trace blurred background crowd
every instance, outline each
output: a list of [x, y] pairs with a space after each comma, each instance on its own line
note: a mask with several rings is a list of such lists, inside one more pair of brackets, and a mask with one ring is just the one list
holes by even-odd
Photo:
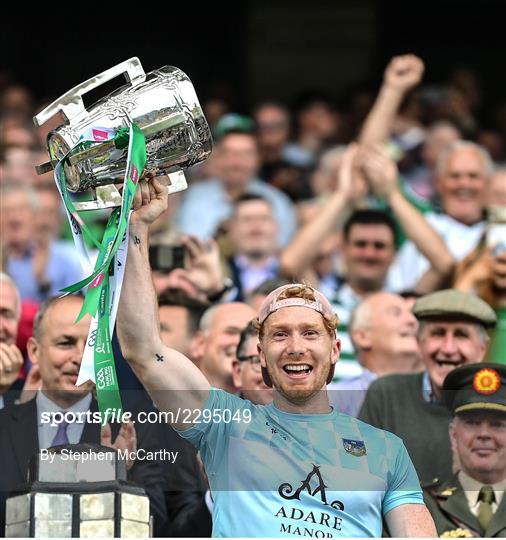
[[[439, 62], [433, 71], [422, 46], [385, 57], [380, 70], [365, 74], [373, 84], [360, 84], [358, 75], [368, 65], [352, 39], [353, 57], [362, 67], [351, 66], [344, 47], [327, 66], [325, 83], [303, 53], [296, 74], [305, 82], [294, 89], [280, 49], [287, 30], [277, 29], [278, 42], [271, 36], [256, 50], [256, 62], [250, 62], [254, 83], [244, 91], [236, 73], [207, 85], [205, 68], [194, 75], [188, 66], [214, 137], [214, 149], [209, 160], [186, 172], [190, 189], [170, 197], [169, 210], [152, 229], [150, 253], [154, 283], [159, 296], [161, 332], [167, 344], [190, 356], [214, 385], [262, 404], [269, 401], [271, 390], [264, 385], [258, 362], [255, 331], [248, 325], [265, 296], [282, 283], [305, 281], [320, 289], [331, 300], [340, 319], [341, 356], [331, 388], [336, 389], [335, 407], [374, 424], [374, 410], [364, 401], [367, 388], [377, 377], [428, 372], [436, 402], [443, 378], [455, 367], [484, 360], [506, 364], [506, 96], [474, 67], [461, 62]], [[96, 73], [71, 66], [71, 82], [63, 69], [45, 76], [52, 82], [33, 83], [10, 66], [0, 77], [0, 239], [2, 276], [0, 323], [0, 405], [29, 400], [50, 374], [44, 372], [29, 350], [35, 316], [41, 305], [65, 287], [84, 278], [52, 173], [37, 175], [34, 166], [47, 161], [46, 136], [62, 119], [35, 129], [31, 117], [74, 84]], [[411, 307], [419, 297], [451, 288], [488, 305], [493, 315], [466, 308], [450, 308], [448, 318], [479, 324], [465, 337], [449, 331], [436, 343]], [[210, 507], [204, 480], [198, 482], [192, 503], [181, 510], [181, 498], [166, 499], [171, 525], [157, 530], [161, 535], [208, 534], [209, 528], [198, 532], [192, 517]], [[442, 418], [445, 457], [434, 469], [414, 460], [421, 479], [427, 482], [451, 468], [452, 457], [446, 431], [450, 417]], [[334, 17], [361, 18], [362, 29], [370, 24], [366, 1], [357, 9], [340, 7]], [[140, 386], [123, 361], [118, 362], [121, 389], [141, 391]], [[84, 216], [96, 231], [102, 231], [108, 214], [97, 211]], [[384, 23], [384, 54], [394, 48], [393, 22]], [[251, 25], [258, 27], [269, 17], [252, 7]], [[463, 1], [464, 28], [472, 24], [471, 7]], [[314, 13], [333, 13], [325, 2], [316, 2]], [[340, 40], [321, 33], [319, 48]], [[352, 31], [340, 22], [341, 40]], [[342, 78], [340, 92], [331, 91], [335, 80]], [[396, 10], [383, 6], [385, 20]], [[78, 349], [69, 363], [81, 362]], [[418, 25], [412, 39], [422, 39]], [[441, 7], [447, 22], [449, 5]], [[200, 476], [197, 464], [189, 475]], [[472, 342], [469, 348], [460, 344], [465, 338]], [[438, 19], [436, 9], [427, 21]], [[240, 20], [241, 9], [231, 19]], [[162, 55], [171, 62], [170, 51]], [[199, 91], [199, 78], [206, 91]]]

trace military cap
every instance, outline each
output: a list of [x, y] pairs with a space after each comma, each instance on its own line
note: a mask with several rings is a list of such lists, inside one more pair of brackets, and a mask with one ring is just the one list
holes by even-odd
[[412, 309], [413, 314], [419, 319], [428, 319], [432, 318], [454, 320], [470, 320], [481, 323], [484, 327], [491, 327], [495, 326], [497, 319], [495, 312], [487, 303], [478, 297], [472, 294], [465, 293], [455, 289], [446, 289], [429, 294], [417, 299]]
[[479, 410], [498, 411], [506, 414], [506, 365], [491, 363], [476, 363], [459, 367], [448, 374], [443, 382], [443, 393], [445, 404], [455, 414], [466, 411]]

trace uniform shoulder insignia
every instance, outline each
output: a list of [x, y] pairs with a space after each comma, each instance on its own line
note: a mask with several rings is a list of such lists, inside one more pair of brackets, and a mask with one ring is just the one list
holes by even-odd
[[458, 489], [455, 487], [446, 487], [437, 493], [437, 496], [441, 498], [447, 498], [453, 495], [453, 493]]
[[434, 491], [440, 484], [440, 482], [439, 478], [435, 478], [430, 481], [422, 483], [421, 485], [422, 489], [430, 491]]
[[448, 487], [448, 485], [443, 485], [439, 478], [435, 478], [430, 482], [428, 482], [423, 485], [422, 484], [422, 488], [427, 491], [435, 497], [441, 499], [445, 499], [451, 496], [458, 489], [455, 487]]

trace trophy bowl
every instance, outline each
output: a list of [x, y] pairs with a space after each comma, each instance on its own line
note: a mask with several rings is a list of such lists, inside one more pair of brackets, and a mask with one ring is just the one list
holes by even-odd
[[[119, 64], [69, 90], [34, 117], [34, 123], [39, 127], [59, 112], [64, 114], [66, 122], [48, 134], [47, 145], [50, 161], [38, 166], [37, 171], [40, 175], [55, 167], [80, 140], [89, 140], [90, 144], [67, 157], [63, 164], [67, 189], [74, 193], [122, 183], [126, 168], [127, 148], [118, 149], [111, 137], [119, 128], [128, 128], [131, 123], [135, 123], [145, 135], [147, 160], [146, 169], [155, 171], [156, 176], [169, 176], [169, 193], [187, 188], [182, 170], [205, 160], [212, 151], [212, 136], [193, 86], [187, 75], [176, 67], [165, 66], [146, 74], [138, 58], [134, 57]], [[120, 75], [125, 75], [127, 83], [98, 101], [86, 110], [82, 96]], [[90, 209], [117, 205], [117, 195], [113, 197], [114, 189], [101, 189], [100, 194], [114, 204], [88, 205]]]

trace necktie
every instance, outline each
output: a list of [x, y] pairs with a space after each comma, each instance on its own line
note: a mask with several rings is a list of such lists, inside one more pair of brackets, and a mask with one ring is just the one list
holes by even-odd
[[58, 426], [58, 429], [56, 434], [53, 440], [52, 445], [53, 446], [68, 444], [69, 444], [69, 440], [67, 434], [67, 430], [68, 424], [66, 421], [62, 421]]
[[493, 513], [492, 507], [492, 503], [495, 502], [495, 495], [493, 489], [490, 485], [486, 485], [481, 488], [478, 496], [478, 500], [480, 503], [478, 510], [478, 520], [484, 532], [485, 532], [491, 520]]

